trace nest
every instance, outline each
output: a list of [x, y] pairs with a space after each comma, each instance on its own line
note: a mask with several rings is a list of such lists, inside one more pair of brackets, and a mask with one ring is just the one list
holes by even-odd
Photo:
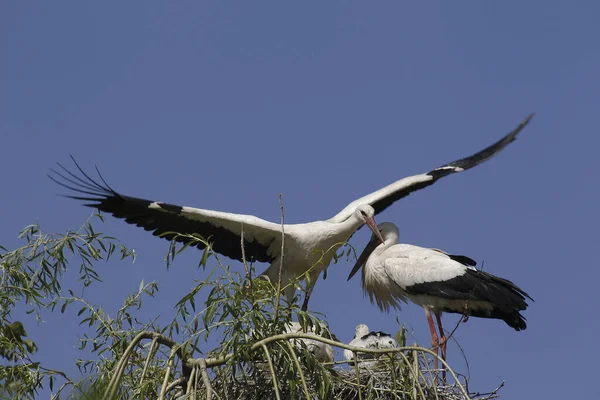
[[[316, 362], [309, 353], [302, 353], [298, 358], [298, 364], [302, 369], [302, 379], [298, 379], [297, 369], [288, 366], [272, 365], [276, 374], [272, 374], [266, 362], [257, 360], [248, 373], [239, 374], [235, 379], [229, 380], [225, 386], [222, 380], [216, 375], [210, 383], [217, 392], [224, 394], [227, 399], [330, 399], [353, 400], [365, 399], [426, 400], [463, 400], [467, 399], [490, 400], [499, 397], [498, 391], [503, 385], [488, 393], [468, 393], [466, 377], [447, 371], [451, 384], [442, 379], [442, 370], [434, 371], [429, 368], [430, 360], [427, 353], [422, 353], [417, 346], [414, 350], [404, 351], [404, 357], [393, 351], [380, 357], [375, 365], [370, 360], [367, 367], [342, 363], [321, 364]], [[274, 385], [274, 376], [276, 381], [277, 390]], [[305, 381], [305, 386], [300, 382]]]

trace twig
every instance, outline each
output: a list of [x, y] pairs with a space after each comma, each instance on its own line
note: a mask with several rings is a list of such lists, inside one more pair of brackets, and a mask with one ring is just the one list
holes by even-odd
[[[50, 369], [40, 366], [39, 365], [39, 369], [44, 371], [48, 374], [53, 375], [58, 375], [62, 377], [66, 381], [61, 387], [57, 393], [58, 394], [62, 388], [63, 390], [65, 385], [75, 385], [75, 383], [69, 378], [67, 374], [61, 371], [57, 370]], [[31, 364], [35, 364], [35, 362], [28, 356], [25, 357], [26, 362]]]
[[262, 343], [262, 348], [264, 352], [267, 359], [270, 370], [272, 376], [272, 380], [277, 400], [281, 400], [278, 385], [278, 383], [272, 361], [270, 357], [270, 354], [266, 345]]
[[159, 400], [164, 400], [166, 395], [166, 390], [168, 386], [168, 382], [170, 375], [174, 362], [174, 358], [177, 352], [177, 348], [172, 348], [168, 360], [167, 367], [165, 373], [163, 382], [160, 393], [158, 399]]
[[[464, 350], [460, 344], [453, 336], [453, 335], [460, 325], [462, 323], [467, 321], [468, 317], [467, 315], [463, 314], [452, 331], [451, 331], [449, 336], [446, 337], [446, 342], [450, 339], [452, 339], [459, 349], [463, 357], [467, 370], [467, 377], [465, 377], [465, 380], [467, 383], [470, 378], [470, 367], [465, 353]], [[468, 383], [467, 385], [467, 392], [468, 390]]]
[[291, 345], [290, 341], [286, 341], [287, 346], [295, 363], [298, 370], [298, 373], [300, 377], [304, 392], [307, 399], [307, 400], [311, 400], [311, 399], [306, 382], [302, 369], [292, 345]]
[[488, 393], [480, 393], [478, 392], [473, 394], [473, 397], [480, 397], [485, 396], [484, 399], [488, 399], [495, 398], [495, 397], [500, 389], [505, 385], [505, 384], [504, 380], [497, 388], [492, 391]]
[[[411, 368], [411, 373], [412, 371], [414, 376], [413, 397], [415, 399], [417, 399], [417, 385], [419, 384], [418, 379], [418, 375], [417, 371], [419, 370], [418, 351], [414, 350], [413, 353], [414, 360], [413, 361], [414, 366], [413, 364], [414, 371], [413, 372]], [[416, 343], [415, 346], [416, 348]]]
[[[426, 397], [420, 383], [419, 378], [419, 374], [423, 375], [418, 366], [418, 352], [421, 348], [417, 345], [412, 346], [407, 348], [415, 349], [413, 351], [415, 359], [414, 365], [411, 364], [407, 356], [402, 352], [398, 352], [402, 358], [404, 362], [411, 372], [412, 376], [413, 374], [415, 384], [413, 392], [416, 400], [416, 389], [418, 389], [423, 399], [426, 400]], [[424, 376], [422, 380], [425, 380]]]
[[207, 400], [211, 400], [212, 396], [212, 388], [209, 376], [208, 377], [207, 369], [206, 360], [203, 358], [199, 360], [201, 375], [206, 388], [206, 394]]
[[[466, 320], [466, 316], [463, 314], [455, 326], [452, 331], [450, 331], [448, 336], [446, 336], [445, 340], [444, 340], [437, 346], [439, 347], [446, 343], [449, 339], [451, 339], [458, 328], [462, 322]], [[448, 332], [447, 330], [444, 331]]]
[[[137, 334], [131, 342], [123, 354], [107, 387], [105, 393], [105, 398], [113, 398], [116, 394], [121, 377], [125, 369], [130, 356], [134, 348], [141, 340], [148, 339], [152, 339], [157, 343], [171, 348], [171, 354], [169, 358], [167, 370], [161, 391], [161, 397], [165, 395], [171, 385], [167, 386], [168, 378], [174, 359], [174, 355], [177, 355], [181, 360], [184, 369], [190, 367], [187, 363], [189, 361], [184, 358], [184, 354], [181, 346], [173, 340], [159, 333], [147, 331], [144, 331]], [[184, 383], [188, 378], [181, 378]]]
[[186, 380], [186, 378], [184, 377], [180, 377], [172, 382], [168, 385], [165, 391], [165, 393], [168, 393], [176, 387], [184, 384]]
[[281, 291], [282, 277], [282, 273], [284, 258], [285, 231], [284, 224], [284, 211], [282, 199], [282, 195], [283, 194], [279, 193], [278, 198], [279, 198], [281, 217], [281, 254], [279, 262], [278, 280], [277, 287], [277, 298], [275, 303], [274, 316], [274, 320], [277, 321], [279, 308]]
[[145, 377], [150, 360], [157, 344], [157, 339], [156, 337], [152, 340], [151, 344], [142, 372], [139, 385], [141, 386]]
[[353, 357], [355, 361], [355, 369], [357, 384], [358, 396], [359, 400], [362, 400], [362, 395], [360, 377], [360, 373], [358, 363], [358, 354], [355, 350], [353, 353]]
[[[398, 390], [380, 387], [372, 387], [371, 389], [375, 391], [387, 393], [390, 393], [396, 395], [400, 393], [405, 394], [409, 394], [406, 392], [398, 389]], [[362, 384], [358, 385], [357, 383], [340, 378], [340, 381], [347, 385], [355, 387], [359, 388], [358, 387], [362, 386]], [[423, 399], [427, 400], [424, 396]]]
[[131, 342], [123, 354], [107, 387], [105, 393], [105, 398], [113, 398], [116, 393], [120, 379], [126, 367], [127, 362], [134, 347], [143, 339], [156, 339], [159, 344], [165, 345], [176, 351], [184, 363], [185, 361], [181, 349], [175, 341], [167, 337], [155, 332], [144, 331], [137, 334]]
[[389, 358], [389, 361], [391, 365], [390, 369], [392, 377], [392, 387], [395, 388], [397, 387], [396, 365], [396, 363], [397, 359], [396, 359], [395, 355], [389, 354], [389, 353], [385, 355]]
[[73, 385], [73, 382], [69, 381], [63, 383], [56, 393], [51, 397], [51, 400], [54, 400], [59, 399], [60, 393], [69, 385]]
[[[199, 376], [199, 372], [197, 367], [196, 369], [196, 373], [193, 380], [194, 382], [193, 384], [192, 399], [196, 399], [197, 397], [198, 384]], [[207, 399], [208, 400], [209, 400], [208, 396]]]
[[[444, 340], [443, 340], [439, 343], [437, 347], [440, 348], [445, 345], [451, 337], [458, 345], [458, 343], [453, 337], [454, 334], [459, 327], [462, 322], [467, 320], [468, 317], [464, 314], [463, 314], [456, 324], [454, 328], [450, 332], [448, 330], [444, 329], [445, 332], [449, 332], [450, 333], [449, 334], [445, 336]], [[442, 372], [442, 379], [445, 386], [446, 383], [446, 373], [444, 369]]]
[[194, 385], [196, 376], [198, 371], [198, 367], [194, 366], [189, 376], [186, 389], [186, 394], [192, 396], [190, 397], [196, 399], [195, 394], [195, 387]]
[[[54, 375], [58, 375], [62, 377], [67, 381], [73, 384], [74, 384], [67, 374], [63, 372], [58, 370], [50, 369], [40, 366], [39, 367], [40, 369], [50, 374]], [[35, 364], [35, 362], [28, 356], [26, 356], [25, 359], [28, 363]]]
[[249, 284], [251, 290], [253, 290], [253, 283], [251, 279], [251, 275], [248, 267], [247, 264], [245, 252], [244, 231], [244, 225], [242, 221], [241, 226], [241, 237], [240, 242], [241, 249], [242, 261], [246, 274]]
[[467, 389], [468, 387], [468, 382], [470, 379], [471, 378], [470, 373], [470, 367], [466, 354], [464, 350], [460, 344], [457, 340], [453, 338], [454, 343], [456, 344], [460, 351], [466, 366], [467, 372], [467, 377], [466, 375], [465, 380], [467, 383]]

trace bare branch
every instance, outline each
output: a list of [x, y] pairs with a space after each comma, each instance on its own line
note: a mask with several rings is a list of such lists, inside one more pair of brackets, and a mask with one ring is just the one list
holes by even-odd
[[250, 287], [251, 291], [253, 288], [253, 283], [251, 277], [250, 271], [248, 267], [245, 253], [244, 232], [244, 225], [242, 221], [241, 228], [241, 235], [240, 241], [242, 260], [243, 265], [246, 273], [246, 277], [248, 280]]
[[284, 219], [284, 210], [282, 198], [282, 194], [280, 192], [277, 198], [279, 198], [281, 217], [281, 255], [280, 259], [278, 275], [277, 292], [277, 296], [275, 305], [274, 316], [274, 320], [277, 320], [279, 308], [281, 292], [282, 278], [282, 274], [284, 259], [285, 236]]
[[209, 376], [208, 377], [207, 369], [206, 360], [203, 358], [198, 360], [202, 377], [204, 384], [206, 388], [206, 396], [208, 400], [212, 400], [212, 388]]

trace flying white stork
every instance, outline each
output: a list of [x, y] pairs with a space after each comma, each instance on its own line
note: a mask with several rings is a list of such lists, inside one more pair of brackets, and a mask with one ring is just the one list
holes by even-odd
[[[372, 302], [376, 303], [382, 311], [389, 311], [392, 307], [400, 310], [400, 303], [409, 300], [424, 308], [432, 338], [432, 349], [438, 352], [441, 346], [442, 359], [446, 360], [446, 337], [443, 330], [441, 318], [442, 312], [458, 313], [467, 316], [500, 319], [517, 331], [526, 329], [526, 319], [519, 313], [527, 308], [526, 298], [533, 300], [529, 295], [510, 281], [476, 269], [476, 262], [469, 257], [449, 254], [437, 249], [425, 248], [408, 244], [398, 244], [399, 232], [397, 226], [390, 222], [383, 222], [375, 229], [370, 241], [359, 257], [347, 280], [349, 280], [364, 266], [362, 273], [362, 286]], [[437, 335], [431, 312], [436, 316], [440, 337]], [[434, 369], [438, 368], [437, 357], [434, 361]]]
[[[370, 331], [368, 326], [364, 324], [360, 324], [356, 326], [354, 339], [348, 344], [352, 346], [369, 349], [379, 349], [394, 348], [398, 347], [395, 339], [389, 334], [379, 331]], [[364, 353], [357, 353], [357, 360], [372, 360], [380, 357], [382, 354]], [[353, 364], [354, 361], [354, 353], [346, 348], [343, 353], [346, 360]], [[359, 362], [359, 367], [371, 368], [377, 361]]]
[[[211, 240], [214, 252], [242, 262], [241, 235], [243, 229], [245, 257], [248, 262], [266, 262], [271, 264], [262, 274], [274, 282], [278, 280], [282, 238], [281, 225], [263, 220], [255, 216], [195, 208], [132, 197], [116, 192], [100, 177], [100, 181], [95, 180], [85, 173], [73, 159], [81, 175], [74, 174], [59, 163], [60, 171], [51, 169], [50, 178], [58, 184], [80, 194], [68, 197], [88, 202], [86, 205], [120, 218], [166, 239], [187, 243], [191, 239], [166, 232], [175, 232], [181, 234], [198, 234]], [[339, 244], [347, 242], [354, 232], [366, 223], [375, 228], [374, 215], [382, 211], [398, 200], [415, 191], [433, 184], [440, 178], [469, 169], [489, 159], [506, 147], [527, 124], [533, 116], [532, 113], [511, 132], [494, 144], [471, 156], [449, 163], [425, 173], [404, 178], [352, 202], [329, 220], [285, 225], [284, 264], [282, 268], [282, 285], [286, 287], [283, 292], [289, 303], [294, 299], [295, 287], [290, 283], [300, 276], [309, 277], [302, 309], [306, 310], [310, 294], [319, 275], [330, 263]], [[197, 242], [196, 246], [202, 250], [205, 244]]]

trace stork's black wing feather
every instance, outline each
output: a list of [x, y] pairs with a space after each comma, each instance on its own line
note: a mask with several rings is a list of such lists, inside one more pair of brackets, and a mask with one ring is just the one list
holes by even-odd
[[467, 256], [461, 255], [446, 254], [451, 258], [451, 259], [460, 263], [466, 266], [476, 266], [477, 262], [473, 259]]
[[478, 317], [502, 319], [516, 330], [521, 330], [526, 328], [525, 318], [518, 312], [528, 308], [527, 299], [534, 301], [527, 293], [510, 281], [473, 268], [467, 268], [464, 274], [447, 280], [421, 283], [406, 287], [405, 291], [411, 295], [426, 295], [451, 300], [474, 301], [482, 301], [494, 306], [491, 312], [471, 307], [466, 310], [454, 309], [443, 309], [447, 312], [462, 313]]
[[[95, 180], [83, 171], [76, 161], [71, 157], [82, 176], [78, 176], [59, 163], [60, 170], [51, 169], [48, 177], [58, 184], [76, 193], [65, 197], [85, 201], [85, 205], [110, 214], [117, 218], [123, 219], [128, 223], [141, 227], [147, 231], [151, 231], [153, 235], [169, 240], [174, 239], [179, 242], [186, 243], [194, 241], [194, 245], [202, 250], [206, 247], [203, 243], [177, 234], [196, 234], [200, 235], [212, 243], [212, 249], [216, 252], [236, 260], [242, 260], [241, 239], [241, 227], [244, 219], [256, 217], [239, 215], [241, 222], [227, 221], [232, 226], [228, 229], [209, 219], [203, 221], [190, 217], [181, 206], [122, 195], [111, 188], [98, 171], [101, 183]], [[259, 240], [251, 234], [244, 241], [245, 256], [247, 261], [273, 262], [274, 256], [267, 251], [274, 237], [271, 231]], [[251, 226], [245, 225], [244, 230], [250, 232]]]
[[446, 164], [432, 170], [427, 173], [431, 178], [425, 181], [420, 181], [406, 187], [376, 201], [371, 204], [375, 210], [376, 215], [381, 212], [398, 200], [409, 195], [411, 193], [424, 188], [433, 184], [439, 179], [451, 174], [461, 172], [472, 168], [486, 161], [496, 155], [508, 145], [516, 139], [516, 137], [529, 122], [533, 118], [534, 114], [530, 114], [513, 130], [497, 142], [486, 148], [472, 155]]

